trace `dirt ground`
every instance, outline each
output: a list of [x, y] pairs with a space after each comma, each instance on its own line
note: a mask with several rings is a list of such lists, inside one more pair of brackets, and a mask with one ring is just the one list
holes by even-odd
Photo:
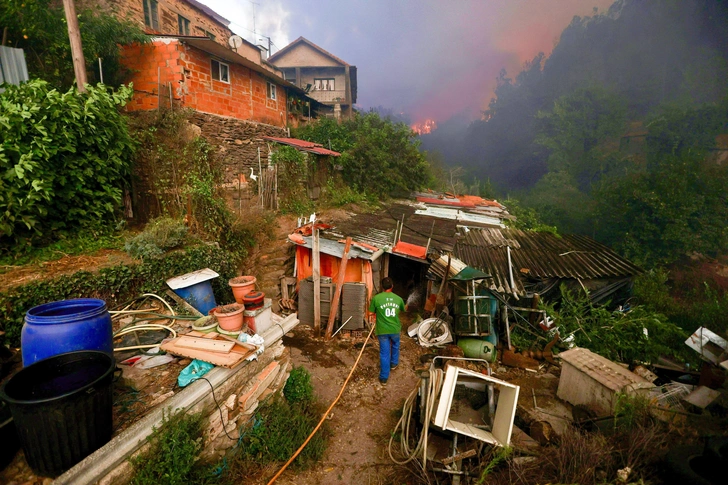
[[79, 271], [92, 271], [121, 264], [130, 264], [135, 261], [123, 251], [113, 250], [100, 250], [93, 254], [74, 256], [62, 255], [61, 259], [34, 264], [19, 266], [0, 266], [0, 292], [6, 290], [11, 287], [30, 283], [37, 280], [47, 279], [66, 274], [70, 274]]
[[[341, 399], [330, 414], [328, 423], [331, 434], [324, 459], [313, 469], [302, 472], [287, 471], [276, 481], [282, 485], [373, 484], [393, 483], [396, 479], [407, 475], [407, 470], [392, 463], [388, 455], [387, 448], [390, 434], [396, 423], [405, 398], [419, 382], [415, 369], [421, 366], [419, 357], [427, 350], [418, 346], [414, 340], [403, 334], [401, 341], [400, 364], [392, 373], [386, 386], [381, 386], [378, 380], [379, 364], [379, 344], [374, 335], [367, 345], [361, 360]], [[354, 340], [335, 340], [328, 344], [314, 337], [311, 327], [299, 325], [292, 333], [284, 337], [283, 344], [290, 347], [293, 365], [305, 367], [311, 374], [314, 387], [318, 397], [327, 405], [333, 401], [356, 359], [364, 339]], [[411, 316], [404, 314], [402, 318], [404, 328], [411, 322]]]

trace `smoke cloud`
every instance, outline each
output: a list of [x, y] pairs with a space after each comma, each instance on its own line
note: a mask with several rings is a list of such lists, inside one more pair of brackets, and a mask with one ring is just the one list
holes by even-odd
[[[271, 37], [275, 46], [280, 49], [299, 36], [303, 36], [358, 68], [358, 105], [363, 108], [380, 106], [405, 113], [415, 122], [430, 119], [443, 121], [458, 113], [465, 113], [471, 118], [477, 117], [492, 97], [497, 75], [503, 67], [514, 77], [524, 64], [540, 52], [550, 53], [563, 30], [574, 16], [592, 15], [594, 8], [605, 11], [614, 0], [466, 0], [453, 2], [438, 0], [350, 0], [320, 0], [313, 2], [301, 0], [258, 0], [256, 7], [256, 31]], [[249, 40], [253, 40], [252, 3], [246, 0], [201, 0], [234, 23], [232, 29]]]

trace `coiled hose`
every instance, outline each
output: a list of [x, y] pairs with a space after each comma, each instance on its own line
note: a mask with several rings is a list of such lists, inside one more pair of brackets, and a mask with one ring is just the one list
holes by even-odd
[[[390, 458], [397, 464], [404, 465], [416, 459], [421, 455], [423, 460], [422, 465], [423, 471], [426, 466], [428, 433], [432, 415], [435, 410], [435, 402], [440, 394], [444, 378], [444, 370], [430, 368], [428, 381], [424, 389], [424, 403], [423, 428], [419, 438], [414, 447], [410, 447], [410, 431], [416, 405], [420, 387], [420, 384], [412, 390], [405, 401], [402, 410], [402, 414], [391, 435], [388, 449]], [[393, 450], [394, 437], [399, 429], [400, 439], [400, 453], [405, 459], [400, 461], [394, 457]]]

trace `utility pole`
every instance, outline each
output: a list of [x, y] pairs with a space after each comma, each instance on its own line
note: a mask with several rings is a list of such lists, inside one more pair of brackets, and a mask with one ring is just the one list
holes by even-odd
[[85, 86], [87, 82], [87, 78], [81, 40], [79, 27], [76, 13], [74, 0], [63, 0], [64, 9], [67, 23], [75, 75], [78, 89], [79, 92], [86, 92]]

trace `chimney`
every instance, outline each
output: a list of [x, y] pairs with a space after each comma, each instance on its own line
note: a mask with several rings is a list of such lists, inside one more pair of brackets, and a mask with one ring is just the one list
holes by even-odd
[[261, 46], [260, 44], [256, 46], [260, 49], [261, 53], [261, 59], [263, 60], [267, 60], [268, 56], [268, 49], [262, 45]]

